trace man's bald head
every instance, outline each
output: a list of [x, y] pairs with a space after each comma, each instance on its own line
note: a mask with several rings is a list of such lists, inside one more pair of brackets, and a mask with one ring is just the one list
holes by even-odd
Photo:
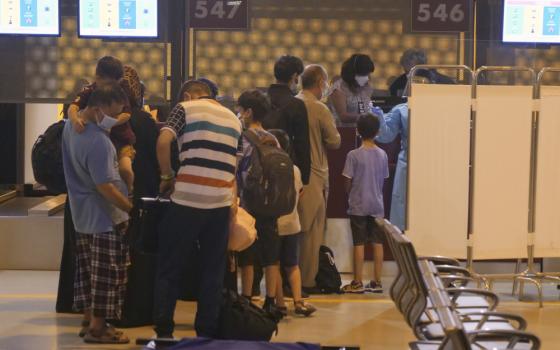
[[321, 88], [321, 82], [328, 82], [328, 75], [324, 67], [320, 65], [314, 64], [306, 67], [303, 72], [301, 76], [302, 84], [303, 89], [308, 90], [315, 88]]

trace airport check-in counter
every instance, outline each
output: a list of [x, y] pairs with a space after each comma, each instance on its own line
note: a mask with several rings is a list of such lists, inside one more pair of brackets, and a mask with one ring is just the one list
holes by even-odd
[[15, 191], [0, 193], [0, 243], [0, 270], [58, 270], [62, 253], [63, 241], [63, 229], [64, 219], [63, 212], [66, 195], [41, 197], [18, 197]]

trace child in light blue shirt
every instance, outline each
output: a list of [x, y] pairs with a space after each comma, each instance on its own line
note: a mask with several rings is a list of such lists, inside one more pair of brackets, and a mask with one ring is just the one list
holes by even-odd
[[[383, 260], [383, 235], [376, 223], [375, 218], [384, 218], [383, 189], [385, 179], [389, 177], [388, 161], [387, 154], [375, 144], [374, 139], [379, 131], [380, 125], [379, 121], [373, 114], [367, 114], [360, 117], [357, 123], [357, 130], [362, 140], [361, 147], [348, 153], [343, 173], [345, 189], [348, 195], [349, 206], [348, 213], [350, 219], [354, 248], [354, 278], [352, 282], [341, 289], [347, 293], [382, 292], [381, 275]], [[362, 272], [364, 260], [364, 248], [367, 243], [372, 243], [374, 250], [374, 279], [364, 287], [362, 280]]]

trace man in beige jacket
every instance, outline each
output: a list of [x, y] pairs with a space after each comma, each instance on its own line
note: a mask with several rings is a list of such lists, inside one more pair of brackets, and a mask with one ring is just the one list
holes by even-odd
[[319, 255], [319, 250], [324, 238], [326, 219], [326, 202], [328, 194], [328, 172], [327, 149], [336, 149], [340, 148], [341, 138], [336, 128], [333, 116], [327, 106], [320, 101], [328, 91], [328, 75], [325, 69], [319, 65], [311, 65], [306, 67], [301, 77], [303, 90], [297, 97], [303, 101], [307, 110], [309, 125], [311, 161], [311, 172], [309, 184], [304, 186], [303, 195], [299, 203], [299, 212], [302, 229], [300, 260], [300, 266], [302, 274], [302, 284], [304, 291], [314, 293], [315, 279], [318, 271]]

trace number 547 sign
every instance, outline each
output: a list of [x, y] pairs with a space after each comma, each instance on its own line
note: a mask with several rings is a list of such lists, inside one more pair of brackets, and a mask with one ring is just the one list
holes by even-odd
[[472, 0], [411, 0], [412, 17], [411, 26], [412, 32], [462, 32], [469, 31], [471, 12], [471, 8]]
[[242, 30], [246, 30], [250, 28], [249, 4], [249, 0], [189, 0], [189, 11], [190, 27], [197, 29]]

